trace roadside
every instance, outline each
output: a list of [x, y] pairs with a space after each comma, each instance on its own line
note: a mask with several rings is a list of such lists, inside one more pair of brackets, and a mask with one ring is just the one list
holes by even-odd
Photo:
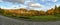
[[60, 25], [60, 21], [48, 22], [34, 22], [21, 20], [14, 19], [6, 17], [0, 15], [0, 25]]

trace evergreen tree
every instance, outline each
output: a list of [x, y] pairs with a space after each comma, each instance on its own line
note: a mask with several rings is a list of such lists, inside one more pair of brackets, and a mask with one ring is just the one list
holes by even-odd
[[58, 8], [60, 12], [60, 5]]
[[55, 4], [55, 9], [57, 9], [57, 6]]

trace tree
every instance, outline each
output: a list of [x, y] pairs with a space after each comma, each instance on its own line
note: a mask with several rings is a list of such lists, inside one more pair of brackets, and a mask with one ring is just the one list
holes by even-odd
[[60, 5], [58, 8], [60, 14]]
[[46, 12], [44, 11], [39, 11], [39, 15], [46, 15]]
[[30, 10], [29, 12], [31, 16], [37, 16], [39, 13], [39, 11], [35, 10]]
[[57, 9], [58, 8], [55, 4], [55, 9]]
[[48, 12], [45, 12], [49, 15], [54, 15], [54, 13], [55, 13], [53, 8], [46, 11]]
[[55, 9], [54, 10], [57, 15], [60, 11], [59, 12], [60, 6], [58, 8], [55, 4]]
[[4, 12], [4, 10], [0, 8], [0, 14], [3, 14]]

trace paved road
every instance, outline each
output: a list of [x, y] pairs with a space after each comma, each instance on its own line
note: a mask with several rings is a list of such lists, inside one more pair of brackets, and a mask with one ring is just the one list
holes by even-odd
[[2, 16], [0, 16], [0, 25], [60, 25], [60, 21], [48, 22], [37, 22], [27, 21], [14, 19]]

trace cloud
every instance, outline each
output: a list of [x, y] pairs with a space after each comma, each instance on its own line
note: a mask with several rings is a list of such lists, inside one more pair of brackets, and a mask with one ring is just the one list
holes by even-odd
[[24, 2], [26, 6], [28, 6], [29, 8], [33, 7], [31, 8], [42, 8], [42, 5], [34, 1], [37, 1], [35, 0], [25, 0], [25, 2]]
[[46, 2], [46, 1], [57, 2], [59, 0], [42, 0], [40, 1]]
[[30, 7], [41, 8], [43, 6], [41, 4], [35, 3], [34, 4], [30, 4]]
[[0, 0], [0, 2], [3, 2], [3, 0]]
[[41, 4], [32, 2], [29, 2], [28, 5], [30, 7], [41, 8], [43, 6]]
[[16, 3], [14, 2], [24, 3], [24, 0], [2, 0], [4, 1], [11, 2]]
[[59, 0], [52, 0], [53, 2], [57, 2]]
[[44, 7], [44, 6], [38, 3], [30, 2], [28, 4], [29, 9], [32, 9], [37, 10]]
[[43, 5], [39, 3], [35, 2], [33, 1], [35, 0], [27, 0], [26, 2], [25, 0], [25, 5], [28, 7], [26, 8], [30, 10], [31, 9], [35, 9], [35, 10], [43, 7]]

